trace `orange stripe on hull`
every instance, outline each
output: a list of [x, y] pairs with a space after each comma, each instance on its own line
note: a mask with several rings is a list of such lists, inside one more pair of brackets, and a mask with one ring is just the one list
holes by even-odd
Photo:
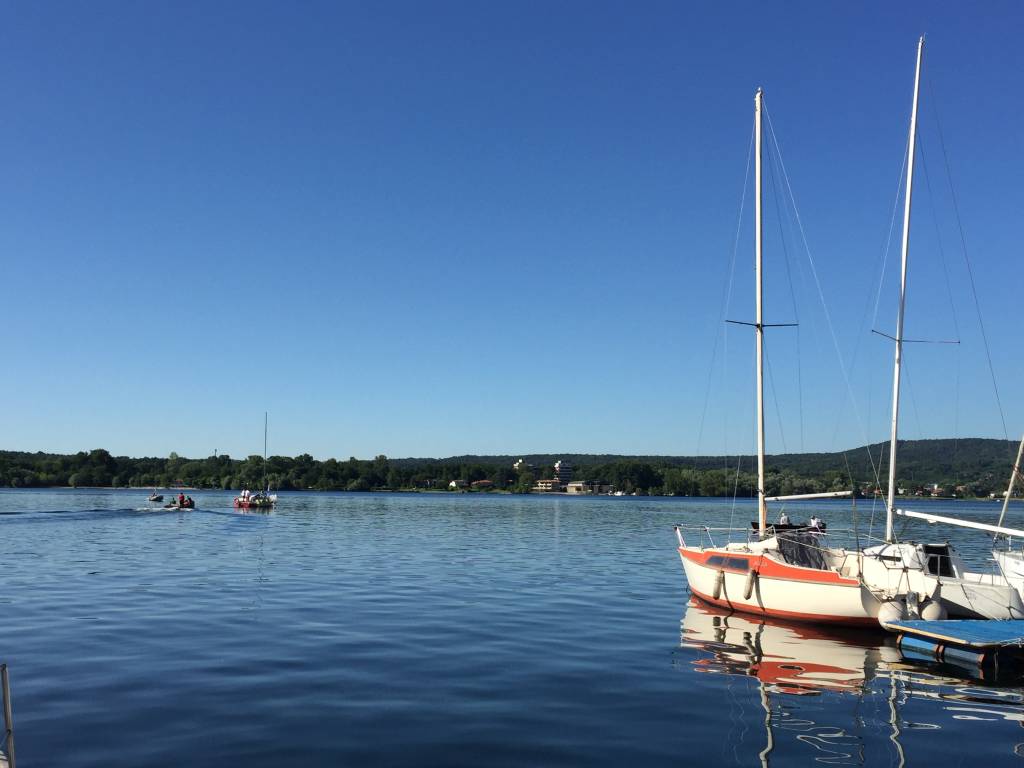
[[[681, 546], [679, 552], [681, 556], [701, 566], [721, 571], [721, 567], [708, 564], [708, 560], [716, 555], [722, 557], [748, 560], [759, 575], [767, 578], [792, 580], [853, 587], [860, 587], [857, 579], [845, 577], [834, 571], [814, 569], [784, 564], [762, 555], [743, 553], [725, 550], [705, 550], [696, 552]], [[724, 570], [734, 571], [738, 569], [725, 567]]]
[[716, 599], [695, 590], [690, 586], [691, 594], [709, 604], [740, 613], [764, 617], [777, 618], [792, 621], [824, 623], [835, 625], [869, 627], [881, 630], [881, 626], [876, 619], [869, 617], [856, 617], [833, 615], [812, 614], [774, 609], [770, 611], [751, 606], [732, 603], [726, 599]]

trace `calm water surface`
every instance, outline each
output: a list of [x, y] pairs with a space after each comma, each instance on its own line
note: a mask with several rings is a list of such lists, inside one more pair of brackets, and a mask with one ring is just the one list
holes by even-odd
[[[754, 507], [710, 500], [375, 494], [285, 494], [273, 514], [240, 514], [230, 508], [230, 494], [199, 492], [194, 513], [147, 509], [145, 491], [0, 491], [0, 658], [11, 666], [19, 765], [25, 766], [650, 765], [1016, 765], [1024, 751], [1024, 690], [1011, 681], [992, 685], [952, 670], [905, 664], [883, 634], [826, 635], [811, 628], [768, 625], [690, 605], [671, 527], [674, 522], [746, 523]], [[965, 532], [933, 528], [923, 533], [956, 540], [983, 566], [985, 538]], [[933, 503], [929, 508], [988, 520], [998, 514], [995, 504]], [[833, 527], [849, 520], [850, 505], [830, 503], [804, 509], [822, 512]], [[865, 527], [872, 508], [857, 510]]]

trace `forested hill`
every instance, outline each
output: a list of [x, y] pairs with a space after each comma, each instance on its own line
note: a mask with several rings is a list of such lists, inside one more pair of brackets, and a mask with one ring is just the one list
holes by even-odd
[[[225, 455], [194, 459], [179, 456], [136, 458], [114, 456], [102, 448], [70, 455], [0, 451], [0, 487], [100, 486], [113, 487], [185, 486], [230, 489], [261, 487], [266, 482], [278, 489], [352, 490], [446, 489], [455, 480], [495, 489], [527, 492], [538, 479], [551, 478], [556, 460], [574, 464], [574, 479], [608, 483], [627, 493], [718, 496], [752, 495], [756, 486], [754, 457], [710, 457], [549, 454], [390, 459], [382, 455], [369, 460], [318, 460], [305, 453], [296, 457], [270, 456], [265, 465], [260, 455], [237, 460]], [[912, 492], [938, 484], [946, 495], [983, 496], [1004, 490], [1017, 446], [1011, 442], [988, 439], [900, 441], [898, 482]], [[774, 455], [768, 458], [766, 484], [769, 494], [808, 493], [851, 488], [870, 494], [877, 485], [876, 477], [885, 482], [888, 445], [879, 444], [832, 453]], [[521, 458], [524, 463], [517, 469], [512, 468]]]
[[[984, 438], [901, 440], [898, 447], [899, 475], [910, 481], [917, 479], [921, 482], [950, 482], [960, 478], [979, 479], [993, 472], [1001, 479], [1008, 479], [1018, 446], [1016, 442]], [[741, 470], [755, 467], [756, 456], [684, 456], [548, 453], [543, 454], [487, 455], [466, 455], [443, 458], [413, 458], [389, 459], [393, 465], [405, 468], [439, 464], [443, 465], [462, 464], [511, 465], [521, 459], [537, 467], [549, 466], [560, 460], [568, 462], [578, 468], [622, 462], [645, 462], [653, 465], [705, 470], [730, 468], [735, 471], [739, 462]], [[885, 442], [829, 453], [790, 453], [767, 456], [768, 470], [809, 475], [818, 475], [838, 471], [846, 474], [846, 461], [855, 479], [866, 481], [873, 477], [869, 452], [881, 474], [887, 473], [889, 443]]]

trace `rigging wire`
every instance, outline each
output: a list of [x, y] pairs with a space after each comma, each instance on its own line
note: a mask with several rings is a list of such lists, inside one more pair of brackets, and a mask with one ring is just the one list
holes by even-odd
[[[990, 376], [1003, 430], [1004, 438], [1009, 443], [1008, 432], [995, 372], [989, 343], [982, 315], [972, 268], [967, 246], [965, 233], [959, 209], [958, 201], [954, 186], [939, 115], [937, 101], [932, 83], [932, 78], [928, 78], [928, 84], [931, 97], [930, 101], [934, 115], [948, 183], [956, 221], [960, 237], [964, 259], [967, 270], [971, 292], [977, 315]], [[1012, 452], [1012, 446], [1007, 449]]]
[[881, 296], [889, 253], [891, 249], [892, 238], [900, 201], [904, 187], [904, 175], [909, 152], [909, 135], [906, 143], [905, 143], [902, 162], [898, 178], [892, 213], [886, 241], [876, 294], [872, 319], [872, 328], [876, 325]]
[[910, 402], [918, 432], [921, 437], [925, 434], [923, 429], [917, 404], [917, 400], [914, 388], [910, 378], [910, 369], [908, 357], [904, 355], [902, 373], [902, 377], [905, 385], [904, 390], [905, 396]]
[[[778, 159], [801, 238], [823, 311], [850, 402], [860, 430], [867, 445], [866, 433], [853, 392], [852, 386], [826, 302], [814, 260], [810, 249], [789, 178], [787, 173], [769, 112], [765, 106], [765, 113], [769, 129], [769, 133], [778, 153]], [[871, 459], [876, 481], [880, 484], [878, 468], [874, 465], [873, 458], [868, 450], [869, 459]]]
[[703, 406], [699, 426], [695, 456], [699, 456], [705, 423], [713, 381], [715, 362], [720, 338], [723, 338], [723, 377], [724, 367], [727, 363], [727, 339], [728, 327], [723, 323], [731, 301], [735, 269], [746, 199], [754, 141], [754, 130], [752, 126], [748, 150], [744, 180], [741, 192], [741, 198], [727, 280], [723, 292], [723, 299], [718, 323], [714, 339], [711, 359]]
[[[775, 384], [771, 366], [771, 359], [768, 348], [766, 335], [762, 335], [762, 345], [764, 349], [764, 365], [768, 375], [768, 379], [775, 410], [775, 415], [784, 452], [788, 452], [781, 413], [778, 400], [778, 390]], [[769, 157], [769, 162], [767, 168], [769, 180], [769, 186], [773, 189], [777, 189], [777, 181], [771, 160], [770, 144], [766, 153]], [[777, 195], [772, 195], [777, 211], [778, 207]], [[777, 216], [780, 222], [782, 218]], [[787, 265], [787, 277], [788, 275], [788, 263]], [[783, 238], [783, 248], [785, 247]]]
[[[779, 232], [781, 246], [784, 256], [783, 262], [788, 285], [796, 330], [796, 356], [799, 432], [799, 445], [802, 452], [804, 444], [804, 415], [802, 391], [802, 365], [800, 345], [800, 316], [796, 300], [790, 264], [791, 259], [786, 239], [782, 213], [780, 209], [779, 200], [782, 196], [778, 181], [777, 154], [771, 151], [771, 143], [768, 144], [769, 165], [772, 187], [774, 191], [773, 198]], [[778, 405], [777, 396], [774, 392], [774, 381], [772, 381], [773, 393], [776, 400], [776, 409], [781, 431], [781, 415], [778, 411]], [[783, 435], [783, 446], [785, 451], [785, 439]]]
[[[937, 246], [940, 256], [953, 326], [957, 341], [961, 341], [961, 333], [953, 295], [945, 251], [942, 245], [942, 237], [935, 202], [935, 198], [930, 182], [930, 176], [924, 150], [924, 144], [919, 136], [920, 157], [936, 234]], [[955, 483], [958, 483], [958, 464], [959, 432], [958, 427], [959, 415], [960, 346], [958, 342], [955, 354], [956, 368], [954, 391], [954, 423], [953, 438], [954, 442], [952, 462]]]
[[[882, 251], [878, 285], [875, 298], [871, 324], [872, 329], [877, 325], [877, 319], [888, 259], [891, 248], [896, 219], [904, 184], [904, 174], [908, 156], [909, 134], [904, 146], [901, 165], [897, 180], [890, 222], [884, 247]], [[869, 334], [865, 334], [865, 321], [867, 317], [867, 303], [866, 303], [858, 331], [851, 362], [851, 368], [856, 368], [862, 341]], [[870, 430], [874, 386], [871, 386], [876, 377], [872, 376], [868, 388], [867, 424]], [[880, 489], [880, 471], [875, 469], [876, 489]], [[878, 466], [882, 466], [882, 444], [880, 444]], [[869, 460], [872, 456], [870, 442], [867, 446]], [[869, 366], [872, 372], [877, 371], [877, 366]], [[836, 428], [838, 432], [839, 421], [837, 416]], [[873, 470], [875, 465], [872, 459], [871, 463]], [[874, 515], [874, 507], [871, 514]]]
[[[788, 453], [782, 418], [778, 400], [777, 391], [775, 384], [769, 357], [766, 349], [764, 358], [765, 367], [767, 371], [770, 387], [775, 408], [776, 418], [780, 435], [780, 439], [784, 453]], [[767, 341], [765, 340], [764, 345], [767, 349]]]
[[[876, 327], [879, 307], [896, 220], [904, 185], [904, 174], [908, 157], [909, 134], [905, 144], [893, 199], [892, 213], [881, 258], [881, 265], [878, 271], [879, 278], [875, 297], [871, 323], [872, 328]], [[865, 447], [875, 479], [875, 490], [881, 490], [880, 468], [884, 463], [884, 443], [879, 443], [879, 458], [876, 466], [868, 436], [864, 433]], [[856, 368], [862, 341], [868, 335], [864, 331], [868, 305], [866, 301], [854, 346], [851, 362], [851, 368]], [[867, 423], [870, 430], [875, 376], [871, 375], [868, 388]], [[873, 503], [869, 531], [869, 537], [874, 523], [875, 505]], [[839, 423], [839, 416], [837, 415], [835, 429], [838, 433]], [[869, 366], [873, 374], [877, 366]]]
[[737, 455], [737, 462], [734, 480], [734, 486], [730, 514], [729, 528], [730, 532], [734, 527], [734, 515], [735, 515], [742, 460], [742, 455]]
[[919, 149], [918, 154], [920, 159], [926, 186], [928, 192], [930, 207], [936, 234], [937, 248], [939, 252], [951, 314], [951, 318], [957, 341], [961, 338], [959, 323], [954, 302], [945, 250], [942, 245], [942, 238], [938, 220], [938, 216], [935, 206], [935, 200], [930, 182], [930, 177], [927, 164], [922, 137], [918, 136]]

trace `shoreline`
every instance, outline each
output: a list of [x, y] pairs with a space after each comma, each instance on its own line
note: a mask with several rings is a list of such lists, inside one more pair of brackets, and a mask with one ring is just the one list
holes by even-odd
[[[537, 496], [567, 498], [601, 498], [644, 499], [661, 498], [730, 499], [756, 501], [756, 497], [750, 496], [736, 497], [725, 495], [716, 496], [653, 494], [615, 496], [611, 494], [573, 494], [549, 491], [518, 493], [501, 489], [492, 489], [475, 491], [464, 489], [452, 490], [442, 489], [402, 488], [394, 489], [384, 488], [360, 490], [307, 488], [303, 489], [292, 488], [285, 490], [278, 490], [274, 493], [405, 493], [451, 495], [482, 495]], [[53, 485], [48, 486], [13, 487], [4, 486], [0, 490], [31, 491], [56, 490], [79, 490], [154, 493], [153, 487], [107, 486], [75, 486]], [[953, 496], [931, 497], [898, 495], [896, 499], [926, 502], [943, 502], [958, 501], [1003, 503], [1002, 497], [974, 496]], [[155, 492], [236, 493], [242, 489], [205, 488], [194, 486], [177, 486], [172, 488], [156, 488]], [[873, 500], [869, 495], [857, 498], [863, 501]], [[1011, 501], [1024, 501], [1024, 498], [1012, 498]], [[846, 499], [835, 499], [835, 503]]]

